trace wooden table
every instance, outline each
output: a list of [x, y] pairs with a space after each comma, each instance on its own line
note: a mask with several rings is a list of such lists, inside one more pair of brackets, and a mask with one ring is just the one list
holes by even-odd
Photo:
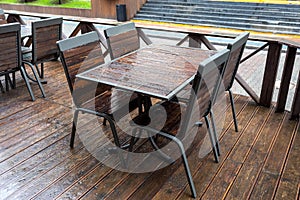
[[145, 95], [162, 99], [169, 100], [192, 81], [195, 74], [198, 68], [199, 63], [209, 57], [216, 53], [216, 51], [208, 50], [203, 50], [195, 48], [188, 48], [175, 46], [161, 45], [151, 45], [127, 55], [77, 75], [78, 78], [105, 84], [118, 88], [135, 92]]

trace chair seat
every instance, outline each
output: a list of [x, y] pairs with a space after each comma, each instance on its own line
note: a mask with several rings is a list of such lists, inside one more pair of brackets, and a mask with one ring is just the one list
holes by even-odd
[[112, 88], [94, 98], [81, 105], [81, 108], [83, 108], [96, 111], [100, 113], [105, 113], [110, 115], [114, 115], [119, 117], [123, 117], [124, 116], [138, 107], [139, 102], [138, 95], [135, 93], [130, 93], [126, 91], [118, 89]]

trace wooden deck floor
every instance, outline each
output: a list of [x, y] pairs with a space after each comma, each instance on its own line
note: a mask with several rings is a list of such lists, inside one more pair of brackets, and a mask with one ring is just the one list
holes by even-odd
[[[18, 79], [17, 89], [11, 90], [7, 93], [0, 94], [0, 199], [143, 199], [190, 199], [190, 193], [182, 164], [180, 159], [170, 166], [151, 173], [132, 174], [114, 170], [102, 164], [91, 155], [77, 137], [74, 150], [69, 148], [69, 135], [71, 131], [71, 122], [72, 118], [71, 99], [62, 68], [59, 62], [46, 63], [46, 77], [48, 84], [44, 86], [48, 97], [43, 100], [36, 85], [33, 86], [37, 100], [32, 103], [22, 80]], [[199, 199], [299, 199], [300, 181], [300, 131], [298, 121], [289, 121], [289, 113], [275, 113], [273, 108], [267, 108], [256, 106], [249, 98], [241, 96], [235, 96], [240, 132], [235, 132], [229, 107], [225, 108], [227, 113], [222, 133], [220, 137], [221, 151], [220, 163], [214, 163], [212, 152], [200, 159], [199, 150], [202, 139], [197, 137], [188, 157]], [[94, 132], [92, 124], [87, 124]]]

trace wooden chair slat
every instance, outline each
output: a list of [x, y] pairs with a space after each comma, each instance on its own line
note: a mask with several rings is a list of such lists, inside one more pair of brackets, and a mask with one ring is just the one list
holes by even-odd
[[110, 53], [111, 59], [114, 59], [136, 50], [140, 48], [140, 44], [138, 34], [136, 29], [134, 25], [134, 23], [129, 23], [125, 24], [113, 27], [103, 31], [107, 40], [108, 46]]

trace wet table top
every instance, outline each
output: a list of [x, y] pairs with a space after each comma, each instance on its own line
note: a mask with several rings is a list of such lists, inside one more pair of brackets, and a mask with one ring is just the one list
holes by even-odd
[[199, 63], [216, 53], [215, 51], [192, 48], [164, 45], [150, 45], [105, 64], [96, 67], [92, 69], [77, 75], [77, 78], [88, 80], [113, 86], [117, 88], [128, 90], [134, 92], [136, 92], [158, 98], [169, 100], [192, 81], [197, 70]]

